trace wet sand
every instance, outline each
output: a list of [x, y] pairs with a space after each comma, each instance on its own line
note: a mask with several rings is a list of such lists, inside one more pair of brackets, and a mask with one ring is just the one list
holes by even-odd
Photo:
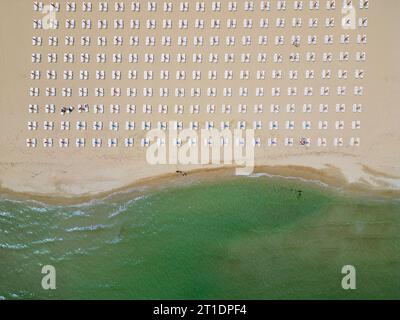
[[[64, 194], [57, 194], [45, 195], [38, 193], [22, 193], [0, 188], [0, 193], [3, 197], [20, 201], [35, 201], [46, 204], [57, 205], [71, 205], [89, 203], [96, 200], [113, 199], [123, 199], [141, 196], [171, 188], [194, 185], [194, 184], [221, 181], [234, 181], [241, 178], [235, 175], [235, 168], [230, 168], [223, 167], [215, 169], [201, 169], [189, 171], [181, 171], [185, 174], [179, 173], [171, 173], [145, 179], [138, 180], [133, 183], [123, 187], [105, 192], [93, 194], [67, 196]], [[251, 179], [266, 178], [279, 181], [286, 180], [291, 180], [306, 183], [310, 187], [314, 186], [318, 188], [322, 187], [328, 191], [352, 196], [369, 197], [380, 199], [395, 199], [400, 197], [400, 191], [381, 188], [371, 188], [370, 184], [362, 183], [348, 183], [345, 177], [336, 168], [328, 168], [324, 170], [320, 170], [307, 167], [291, 166], [279, 166], [273, 167], [261, 166], [255, 168], [254, 173], [247, 178]]]

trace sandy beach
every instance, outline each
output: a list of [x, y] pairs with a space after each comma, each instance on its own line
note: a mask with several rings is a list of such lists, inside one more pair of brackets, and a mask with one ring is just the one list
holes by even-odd
[[[138, 127], [134, 134], [137, 143], [133, 149], [124, 147], [95, 149], [89, 144], [85, 149], [77, 149], [72, 141], [70, 148], [27, 148], [26, 140], [33, 133], [28, 131], [27, 124], [33, 117], [26, 108], [32, 101], [28, 89], [34, 85], [29, 75], [32, 69], [32, 36], [39, 32], [32, 29], [33, 9], [31, 1], [2, 1], [0, 37], [0, 65], [1, 75], [0, 98], [0, 186], [3, 191], [29, 194], [39, 197], [71, 198], [86, 197], [113, 192], [133, 185], [148, 182], [159, 184], [175, 176], [178, 169], [189, 173], [188, 177], [178, 177], [179, 180], [196, 177], [198, 170], [209, 170], [223, 166], [203, 165], [149, 165], [145, 156], [146, 150], [139, 145], [145, 133], [140, 130], [140, 122], [146, 120], [157, 122], [161, 116], [155, 111], [150, 115], [141, 113], [141, 105], [147, 101], [143, 96], [136, 97], [136, 102], [140, 111], [134, 116]], [[265, 127], [258, 135], [264, 143], [260, 148], [256, 148], [255, 160], [256, 172], [265, 172], [276, 175], [300, 177], [313, 180], [319, 180], [335, 186], [393, 192], [400, 190], [400, 132], [399, 128], [400, 74], [398, 24], [399, 1], [395, 0], [372, 1], [367, 13], [369, 21], [368, 29], [344, 30], [335, 27], [334, 34], [337, 38], [344, 33], [350, 34], [354, 40], [359, 33], [368, 35], [368, 44], [363, 48], [367, 53], [367, 60], [362, 64], [367, 76], [361, 81], [366, 93], [355, 101], [363, 104], [363, 112], [355, 116], [350, 110], [339, 116], [333, 109], [338, 100], [351, 106], [355, 99], [352, 95], [339, 99], [335, 94], [325, 98], [325, 102], [332, 106], [330, 113], [323, 117], [331, 121], [342, 120], [349, 124], [354, 120], [360, 120], [362, 124], [356, 135], [361, 138], [360, 146], [335, 147], [331, 144], [323, 148], [314, 144], [306, 148], [297, 145], [287, 148], [282, 143], [274, 147], [268, 147], [265, 142], [271, 135], [268, 125], [269, 119], [276, 119], [282, 122], [282, 128], [273, 134], [279, 138], [285, 137], [284, 121], [288, 118], [284, 112], [276, 116], [270, 115], [269, 106], [272, 100], [266, 96]], [[319, 104], [321, 98], [317, 94], [308, 100], [300, 94], [296, 97], [281, 96], [275, 100], [283, 106], [289, 101], [301, 106], [305, 103]], [[316, 106], [306, 117], [300, 112], [295, 115], [300, 124], [305, 118], [316, 124], [321, 118]], [[211, 118], [218, 124], [223, 118], [219, 112], [211, 116], [204, 112], [195, 116], [202, 125]], [[186, 111], [178, 116], [171, 111], [166, 120], [178, 119], [186, 123], [192, 121], [193, 115]], [[52, 133], [55, 140], [67, 135], [72, 139], [78, 138], [76, 131], [64, 132], [56, 130]], [[123, 124], [126, 119], [125, 106], [129, 98], [123, 97], [118, 99], [124, 112], [116, 116]], [[49, 115], [43, 112], [33, 116], [40, 123], [49, 119]], [[244, 117], [249, 123], [259, 119], [258, 115], [248, 112]], [[315, 141], [321, 133], [315, 127], [307, 134]], [[91, 113], [83, 115], [88, 123], [96, 121], [98, 115]], [[291, 135], [297, 138], [305, 134], [299, 124]], [[333, 127], [324, 135], [331, 140], [338, 134]], [[83, 134], [89, 140], [98, 136], [96, 132], [89, 130]], [[258, 100], [254, 97], [244, 99], [250, 109]], [[49, 133], [39, 130], [34, 135], [41, 141]], [[274, 83], [272, 79], [268, 79], [265, 84], [268, 95]], [[307, 85], [307, 80], [300, 78], [296, 84], [300, 89]], [[289, 79], [283, 79], [280, 85], [283, 89], [292, 85]], [[348, 140], [353, 134], [351, 128], [340, 134]], [[314, 67], [317, 71], [325, 68], [324, 62], [315, 62]], [[344, 82], [333, 78], [328, 84], [334, 87]], [[174, 106], [175, 99], [172, 95], [165, 99], [165, 103]], [[102, 131], [104, 138], [115, 137], [115, 132]], [[37, 103], [44, 106], [48, 97], [37, 97]], [[270, 11], [271, 26], [279, 13]], [[104, 99], [104, 106], [113, 103], [113, 98], [108, 96]], [[66, 98], [58, 97], [53, 100], [62, 106]], [[123, 88], [131, 86], [126, 79], [118, 84]], [[318, 88], [326, 82], [315, 79], [314, 86]], [[342, 63], [335, 61], [331, 69], [342, 68]], [[305, 27], [298, 32], [304, 36], [311, 32]], [[50, 85], [49, 81], [44, 79], [40, 81], [42, 88]], [[317, 30], [321, 37], [328, 32], [322, 27]], [[181, 102], [186, 105], [190, 104], [191, 97], [187, 96]], [[349, 47], [354, 54], [360, 47], [354, 44]], [[348, 86], [357, 85], [357, 80], [348, 79]], [[58, 122], [64, 119], [57, 113], [52, 117]], [[73, 114], [70, 121], [79, 121], [79, 114]], [[77, 79], [72, 85], [76, 90], [81, 85]], [[60, 75], [65, 68], [61, 60], [59, 67]], [[104, 114], [104, 120], [114, 119], [112, 115]], [[327, 15], [322, 9], [313, 15]], [[241, 116], [233, 113], [232, 120], [238, 120]], [[282, 52], [289, 53], [293, 48], [285, 47]], [[92, 46], [87, 50], [95, 54], [96, 47]], [[258, 86], [254, 80], [249, 86], [253, 89]], [[308, 66], [301, 64], [297, 67], [304, 71]], [[66, 83], [61, 79], [56, 83], [62, 87]], [[293, 67], [287, 63], [282, 68], [288, 70]], [[60, 47], [53, 50], [62, 53], [65, 48]], [[350, 65], [349, 70], [358, 69], [358, 65]], [[60, 38], [64, 37], [65, 30], [59, 30]], [[340, 10], [336, 10], [335, 16], [340, 20]], [[224, 99], [215, 99], [218, 107]], [[152, 102], [156, 107], [158, 100], [154, 96]], [[89, 97], [90, 105], [98, 101]], [[116, 134], [123, 140], [125, 132]], [[63, 5], [60, 16], [65, 20]], [[97, 19], [97, 12], [92, 12], [93, 19]], [[137, 67], [142, 71], [147, 66], [141, 65]], [[306, 47], [298, 49], [303, 53], [307, 51]], [[73, 70], [80, 70], [77, 62]], [[110, 53], [116, 50], [110, 45]], [[223, 53], [223, 47], [215, 49]], [[78, 20], [83, 18], [76, 12]], [[269, 73], [273, 66], [267, 66]], [[113, 87], [112, 81], [106, 87]], [[44, 64], [43, 71], [49, 67]], [[90, 33], [96, 33], [95, 27]], [[188, 80], [188, 86], [194, 85]], [[242, 86], [240, 82], [233, 86]], [[90, 87], [98, 86], [95, 82]], [[110, 10], [109, 15], [116, 14]]]
[[1, 0], [0, 17], [0, 300], [154, 300], [156, 305], [175, 299], [235, 301], [266, 300], [392, 300], [400, 297], [400, 127], [400, 83], [399, 0], [264, 0], [247, 1], [121, 0], [88, 1]]

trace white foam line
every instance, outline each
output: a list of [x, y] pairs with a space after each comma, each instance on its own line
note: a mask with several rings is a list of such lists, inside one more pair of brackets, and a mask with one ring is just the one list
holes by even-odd
[[66, 229], [65, 231], [69, 232], [84, 231], [95, 231], [100, 229], [104, 229], [110, 227], [111, 227], [111, 225], [97, 224], [99, 225], [82, 226], [78, 226]]
[[109, 218], [112, 218], [117, 216], [127, 210], [130, 205], [140, 200], [147, 198], [147, 196], [141, 195], [143, 196], [139, 196], [133, 199], [128, 201], [128, 202], [122, 204], [113, 212], [109, 215]]
[[266, 177], [273, 178], [278, 178], [288, 180], [292, 180], [301, 181], [307, 183], [311, 183], [316, 184], [320, 186], [341, 191], [344, 189], [340, 187], [335, 187], [325, 183], [319, 180], [310, 179], [306, 179], [301, 177], [287, 176], [277, 175], [265, 173], [257, 173], [249, 176], [247, 177], [252, 178]]

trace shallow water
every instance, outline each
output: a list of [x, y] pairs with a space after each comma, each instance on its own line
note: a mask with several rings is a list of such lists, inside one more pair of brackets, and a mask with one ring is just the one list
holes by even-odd
[[[277, 299], [281, 298], [292, 299], [380, 299], [384, 298], [399, 299], [400, 292], [400, 202], [393, 200], [378, 200], [345, 196], [327, 189], [300, 182], [260, 177], [255, 179], [238, 178], [217, 182], [206, 182], [149, 193], [145, 195], [130, 194], [73, 206], [49, 206], [34, 202], [19, 202], [4, 199], [0, 201], [0, 298], [10, 299], [33, 298], [90, 299], [94, 298], [129, 299]], [[357, 289], [349, 292], [341, 289], [341, 270], [344, 265], [355, 265], [357, 272]], [[41, 288], [42, 265], [53, 265], [57, 272], [57, 290], [46, 291]]]

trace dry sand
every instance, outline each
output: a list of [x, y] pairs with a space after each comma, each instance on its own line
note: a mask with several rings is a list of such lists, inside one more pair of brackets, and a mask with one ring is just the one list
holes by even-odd
[[[265, 82], [266, 92], [263, 124], [264, 128], [258, 135], [264, 143], [256, 152], [256, 166], [267, 167], [266, 171], [283, 176], [302, 176], [312, 179], [323, 180], [324, 175], [332, 184], [360, 186], [383, 190], [400, 190], [400, 132], [399, 128], [400, 110], [400, 75], [398, 27], [398, 13], [400, 9], [400, 2], [396, 0], [372, 1], [366, 15], [369, 20], [369, 28], [345, 31], [340, 28], [328, 31], [325, 27], [318, 28], [315, 33], [319, 35], [321, 41], [324, 34], [334, 34], [336, 41], [341, 34], [351, 34], [353, 41], [358, 33], [368, 35], [368, 44], [360, 48], [367, 53], [367, 60], [362, 67], [366, 73], [366, 78], [361, 82], [365, 89], [365, 95], [361, 97], [348, 96], [339, 100], [333, 89], [344, 82], [337, 80], [324, 81], [316, 79], [312, 84], [315, 88], [314, 97], [306, 99], [302, 93], [304, 86], [309, 85], [302, 74], [296, 85], [300, 91], [297, 97], [286, 97], [286, 88], [295, 84], [286, 78], [279, 82], [284, 94], [275, 100], [270, 97], [271, 87], [277, 85], [270, 77], [271, 68], [278, 68], [270, 62], [274, 51], [273, 36], [280, 33], [274, 26], [277, 10], [269, 13], [269, 63], [266, 68], [269, 78]], [[36, 33], [31, 26], [34, 15], [32, 1], [19, 1], [5, 0], [1, 2], [0, 55], [1, 84], [0, 89], [0, 186], [4, 190], [41, 196], [67, 197], [88, 196], [120, 189], [146, 179], [172, 174], [177, 170], [187, 171], [212, 168], [214, 166], [149, 165], [144, 158], [146, 150], [140, 147], [140, 139], [145, 135], [140, 129], [142, 119], [155, 122], [161, 118], [156, 109], [160, 98], [154, 97], [151, 102], [154, 106], [153, 115], [142, 115], [141, 106], [147, 101], [142, 97], [137, 97], [138, 112], [135, 117], [137, 128], [134, 134], [136, 145], [132, 150], [126, 147], [93, 149], [89, 140], [85, 149], [76, 149], [74, 140], [68, 149], [58, 148], [58, 139], [67, 136], [72, 139], [80, 136], [75, 130], [75, 122], [81, 118], [77, 114], [70, 116], [72, 129], [68, 134], [57, 130], [52, 133], [56, 146], [51, 149], [42, 148], [41, 139], [49, 135], [42, 128], [34, 133], [27, 130], [27, 122], [34, 118], [40, 123], [50, 118], [43, 111], [37, 115], [29, 114], [27, 106], [32, 100], [28, 93], [30, 87], [34, 85], [30, 77], [30, 71], [35, 68], [31, 62], [32, 45], [31, 38]], [[268, 126], [269, 120], [274, 119], [281, 121], [281, 129], [273, 134], [280, 139], [286, 136], [284, 121], [289, 117], [285, 110], [275, 116], [269, 112], [270, 103], [280, 103], [283, 110], [288, 102], [302, 106], [304, 102], [314, 104], [313, 112], [305, 115], [300, 110], [294, 115], [298, 126], [289, 136], [300, 137], [304, 135], [301, 125], [302, 120], [313, 120], [314, 128], [307, 135], [315, 142], [309, 149], [297, 145], [289, 149], [282, 144], [272, 148], [266, 145], [267, 138], [272, 136]], [[321, 134], [315, 124], [322, 118], [331, 121], [345, 120], [348, 125], [353, 120], [361, 120], [362, 126], [357, 135], [362, 140], [359, 147], [346, 146], [338, 149], [331, 144], [325, 148], [316, 147], [315, 139]], [[253, 105], [258, 102], [254, 96], [231, 101], [234, 112], [230, 120], [242, 119], [237, 112], [236, 103], [247, 103], [249, 111], [244, 117], [249, 122], [260, 117], [252, 113]], [[122, 111], [118, 118], [123, 129], [126, 117], [125, 108], [128, 98], [122, 97], [116, 102], [109, 96], [103, 100], [106, 110], [104, 117], [107, 126], [112, 117], [108, 112], [108, 104], [119, 103]], [[330, 112], [322, 117], [317, 108], [321, 100], [318, 88], [326, 84], [332, 87], [332, 94], [323, 101], [331, 106]], [[185, 109], [185, 114], [177, 116], [172, 112], [177, 99], [171, 94], [163, 103], [170, 105], [169, 116], [163, 120], [180, 120], [187, 124], [193, 116]], [[195, 117], [202, 124], [208, 120], [214, 120], [218, 127], [221, 120], [220, 105], [225, 101], [221, 97], [216, 100], [217, 114], [210, 115], [203, 111]], [[339, 135], [333, 125], [324, 136], [331, 139], [336, 136], [342, 136], [348, 139], [355, 134], [349, 128]], [[306, 25], [295, 33], [289, 25], [283, 32], [288, 38], [293, 34], [301, 34], [303, 38], [312, 33]], [[321, 1], [321, 10], [312, 14], [307, 10], [298, 14], [305, 17], [314, 16], [326, 17], [325, 1]], [[209, 84], [207, 80], [199, 86], [190, 80], [185, 83], [188, 88], [196, 86], [224, 88], [225, 84]], [[39, 139], [38, 148], [29, 150], [24, 142], [33, 135]], [[345, 114], [339, 115], [333, 110], [337, 101], [349, 105]], [[364, 108], [362, 114], [354, 115], [351, 111], [351, 106], [354, 102], [363, 104]], [[99, 117], [91, 112], [84, 116], [89, 125]], [[337, 70], [345, 66], [333, 61], [331, 68], [335, 79]], [[327, 65], [320, 62], [312, 64], [318, 74]], [[99, 136], [90, 128], [84, 135], [88, 139]], [[101, 133], [105, 139], [116, 136], [107, 129]], [[280, 52], [287, 54], [295, 50], [287, 44]], [[286, 61], [280, 68], [286, 71], [295, 67]], [[124, 79], [119, 86], [123, 88], [135, 86]], [[301, 62], [296, 69], [304, 72], [309, 66]], [[350, 78], [346, 83], [349, 89], [358, 83]], [[339, 53], [341, 44], [330, 47], [330, 51]], [[355, 53], [361, 45], [353, 44], [348, 50]], [[191, 104], [191, 97], [186, 97], [180, 103], [187, 105]], [[353, 63], [345, 67], [352, 71], [360, 67]], [[97, 20], [97, 6], [93, 7], [92, 19]], [[43, 79], [39, 84], [43, 88], [52, 83]], [[65, 103], [65, 98], [55, 98], [56, 105]], [[307, 50], [307, 44], [296, 50], [304, 54]], [[110, 43], [106, 52], [118, 52]], [[37, 99], [40, 105], [47, 102], [46, 96]], [[118, 136], [121, 140], [128, 134], [122, 129]], [[93, 54], [99, 49], [94, 45], [87, 51]], [[250, 81], [249, 88], [255, 91], [256, 81]], [[84, 85], [76, 81], [70, 87], [77, 88]], [[62, 119], [58, 111], [53, 120], [58, 122]], [[117, 85], [107, 81], [103, 86], [107, 88]], [[57, 66], [62, 78], [63, 62]], [[58, 87], [67, 86], [64, 80], [59, 80]], [[63, 5], [60, 20], [66, 19]], [[140, 63], [137, 70], [144, 70], [147, 66]], [[324, 50], [322, 45], [315, 49], [319, 54]], [[231, 86], [236, 89], [243, 84], [236, 82]], [[293, 11], [288, 9], [284, 15], [293, 16]], [[335, 15], [338, 22], [341, 16], [337, 8]], [[62, 43], [64, 30], [58, 31]], [[54, 51], [64, 52], [65, 48], [61, 46]], [[80, 47], [77, 43], [75, 53], [81, 53]], [[114, 67], [109, 64], [104, 68], [111, 71]], [[127, 54], [129, 47], [118, 51]], [[114, 13], [111, 9], [108, 15], [111, 20]], [[89, 104], [95, 104], [94, 98], [89, 98]], [[224, 53], [222, 46], [215, 52]], [[72, 98], [71, 105], [80, 103]], [[75, 31], [79, 43], [80, 31]], [[111, 28], [106, 34], [115, 35]], [[235, 70], [240, 70], [242, 66], [234, 65]], [[76, 18], [79, 22], [82, 17], [77, 13]], [[44, 72], [47, 68], [45, 63], [41, 67]], [[46, 52], [47, 45], [39, 50]], [[124, 15], [129, 19], [129, 9]], [[155, 64], [155, 70], [160, 70], [160, 66]], [[252, 64], [248, 69], [257, 70]], [[180, 86], [171, 82], [170, 87]], [[165, 86], [156, 82], [155, 87]], [[96, 83], [90, 83], [90, 87], [96, 87]], [[79, 70], [79, 66], [75, 65], [73, 70]], [[88, 70], [95, 70], [95, 66], [91, 66]], [[95, 27], [91, 34], [97, 34]], [[303, 174], [309, 169], [312, 173]], [[130, 34], [127, 27], [127, 39]], [[208, 103], [200, 101], [203, 106]]]

